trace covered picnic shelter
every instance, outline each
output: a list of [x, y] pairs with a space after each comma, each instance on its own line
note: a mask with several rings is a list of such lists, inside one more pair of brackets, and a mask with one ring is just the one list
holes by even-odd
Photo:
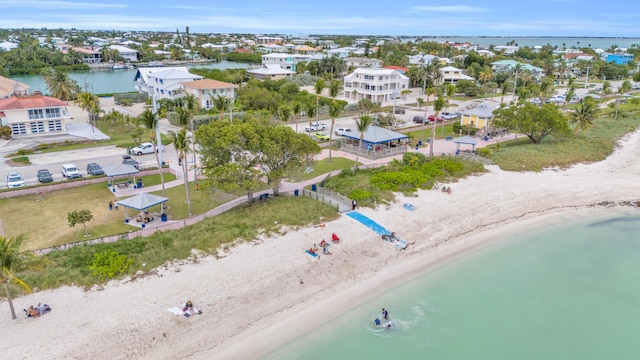
[[[148, 209], [154, 206], [166, 203], [169, 199], [165, 197], [147, 193], [142, 193], [116, 202], [116, 204], [125, 207], [125, 222], [135, 226], [136, 225], [131, 223], [127, 212], [127, 208], [138, 210], [141, 213], [134, 219], [139, 223], [141, 223], [141, 227], [145, 227], [144, 225], [154, 219], [153, 216], [148, 214]], [[162, 221], [166, 221], [166, 216], [164, 213], [164, 207], [162, 207], [161, 213]]]
[[471, 145], [471, 150], [474, 154], [475, 152], [475, 146], [477, 145], [478, 139], [474, 137], [468, 136], [462, 136], [464, 137], [459, 137], [454, 139], [453, 141], [456, 145], [456, 154], [459, 154], [460, 150], [460, 145], [462, 144], [467, 145]]
[[[140, 171], [132, 165], [124, 164], [118, 164], [103, 168], [105, 176], [109, 178], [109, 185], [114, 193], [116, 190], [116, 186], [120, 188], [128, 187], [130, 183], [135, 183], [135, 175]], [[127, 177], [125, 181], [116, 182], [116, 177], [124, 178], [125, 176]]]
[[341, 149], [369, 157], [381, 157], [395, 155], [406, 151], [408, 147], [408, 136], [376, 125], [373, 125], [365, 130], [361, 148], [359, 143], [362, 132], [345, 133], [343, 137], [347, 139], [346, 143], [341, 145]]

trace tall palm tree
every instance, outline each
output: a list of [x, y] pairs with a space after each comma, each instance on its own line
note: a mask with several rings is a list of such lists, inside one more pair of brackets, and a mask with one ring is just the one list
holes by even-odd
[[315, 84], [314, 87], [315, 92], [316, 96], [316, 116], [319, 112], [319, 98], [323, 91], [325, 87], [325, 83], [322, 79], [318, 79]]
[[577, 107], [571, 115], [571, 122], [576, 124], [576, 127], [574, 129], [574, 134], [579, 130], [583, 132], [589, 128], [593, 123], [596, 117], [597, 113], [597, 102], [591, 97], [585, 97], [581, 103]]
[[81, 92], [76, 99], [75, 102], [81, 109], [88, 112], [89, 117], [89, 121], [95, 125], [95, 121], [97, 117], [101, 110], [99, 104], [99, 98], [95, 95], [91, 93], [87, 92]]
[[0, 236], [0, 280], [3, 284], [6, 297], [10, 308], [11, 314], [13, 321], [17, 318], [15, 311], [9, 286], [11, 282], [23, 288], [28, 292], [32, 292], [30, 288], [25, 282], [14, 275], [15, 272], [23, 270], [34, 257], [33, 253], [23, 251], [22, 247], [24, 239], [22, 236], [7, 238]]
[[297, 134], [298, 132], [298, 122], [300, 113], [302, 110], [302, 106], [301, 102], [297, 101], [294, 101], [292, 104], [292, 109], [294, 118], [295, 126], [295, 130]]
[[[336, 104], [336, 98], [340, 93], [342, 89], [343, 85], [341, 81], [335, 80], [331, 80], [329, 87], [329, 93], [332, 100], [332, 104], [330, 108], [331, 124], [329, 138], [329, 143], [331, 144], [335, 122], [336, 117], [340, 115], [342, 108]], [[331, 146], [329, 146], [329, 161], [331, 162], [332, 155], [331, 150]]]
[[[444, 106], [445, 111], [446, 113], [450, 105], [450, 100], [452, 96], [456, 93], [456, 88], [455, 86], [450, 84], [446, 84], [444, 90], [444, 97], [445, 95], [444, 101], [445, 99]], [[444, 135], [444, 129], [445, 125], [443, 120], [442, 122], [442, 131], [441, 133], [443, 137]]]
[[217, 95], [213, 100], [214, 106], [219, 112], [219, 119], [223, 121], [224, 115], [224, 113], [228, 110], [229, 106], [229, 99], [226, 97], [221, 95]]
[[514, 103], [517, 103], [517, 99], [518, 81], [520, 75], [523, 69], [523, 65], [519, 63], [514, 66], [513, 70], [514, 78], [514, 85], [513, 89], [514, 93], [514, 97], [513, 99]]
[[504, 102], [504, 97], [507, 93], [509, 90], [509, 85], [507, 82], [503, 82], [500, 87], [501, 97], [500, 103], [503, 104]]
[[423, 137], [428, 116], [428, 107], [429, 97], [434, 94], [435, 91], [433, 87], [430, 86], [425, 89], [426, 100], [425, 107], [424, 119], [422, 123], [421, 134], [421, 140], [423, 140]]
[[445, 102], [445, 98], [441, 96], [437, 96], [439, 97], [434, 101], [434, 121], [432, 127], [431, 139], [430, 144], [430, 155], [432, 158], [434, 153], [435, 131], [436, 123], [435, 118], [436, 120], [439, 116], [440, 111], [444, 108]]
[[150, 132], [149, 136], [154, 148], [154, 152], [161, 181], [162, 189], [162, 195], [165, 196], [165, 186], [162, 168], [159, 158], [158, 150], [156, 146], [156, 142], [161, 142], [161, 139], [156, 139], [156, 134], [155, 129], [158, 124], [158, 120], [156, 115], [150, 109], [146, 109], [145, 111], [138, 116], [138, 120], [143, 123]]
[[312, 127], [313, 123], [313, 119], [315, 116], [317, 112], [317, 106], [312, 101], [308, 102], [306, 106], [306, 110], [309, 121], [309, 136], [312, 136], [313, 132], [313, 128]]
[[359, 153], [362, 148], [362, 144], [364, 139], [364, 134], [367, 130], [373, 123], [373, 117], [369, 115], [360, 115], [360, 117], [355, 120], [356, 125], [356, 129], [360, 132], [360, 136], [357, 155], [354, 166], [357, 168], [359, 157]]
[[187, 166], [187, 156], [190, 148], [189, 139], [185, 127], [182, 127], [179, 132], [170, 132], [169, 134], [175, 147], [181, 166], [183, 174], [186, 197], [188, 208], [189, 216], [192, 217], [191, 201], [190, 199], [189, 184]]
[[287, 124], [292, 115], [292, 111], [290, 106], [286, 104], [282, 104], [279, 108], [278, 107], [277, 114], [281, 121], [285, 124]]
[[41, 73], [44, 79], [48, 90], [52, 97], [54, 97], [64, 101], [68, 101], [73, 100], [78, 92], [80, 92], [80, 88], [76, 81], [70, 78], [67, 73], [50, 68], [45, 70]]

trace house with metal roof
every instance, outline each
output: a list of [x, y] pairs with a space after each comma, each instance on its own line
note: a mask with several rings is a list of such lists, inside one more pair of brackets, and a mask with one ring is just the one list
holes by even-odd
[[254, 78], [259, 79], [269, 79], [276, 80], [287, 77], [290, 77], [296, 74], [296, 72], [286, 69], [282, 68], [279, 64], [266, 64], [262, 66], [263, 67], [248, 70], [247, 73], [251, 74]]
[[340, 145], [341, 150], [361, 155], [370, 158], [377, 158], [398, 155], [408, 150], [408, 136], [405, 134], [398, 133], [388, 129], [374, 125], [371, 125], [364, 133], [361, 147], [360, 145], [360, 139], [362, 132], [357, 131], [348, 133], [344, 133], [343, 137], [347, 140]]
[[507, 72], [511, 72], [515, 69], [518, 64], [521, 65], [522, 70], [530, 71], [535, 79], [540, 80], [544, 74], [544, 69], [525, 63], [521, 63], [517, 61], [513, 60], [500, 60], [490, 64], [493, 72], [498, 73]]
[[479, 129], [484, 129], [491, 128], [491, 122], [494, 117], [493, 113], [499, 106], [499, 104], [491, 102], [483, 102], [471, 108], [458, 111], [461, 116], [460, 119], [460, 125], [473, 127]]

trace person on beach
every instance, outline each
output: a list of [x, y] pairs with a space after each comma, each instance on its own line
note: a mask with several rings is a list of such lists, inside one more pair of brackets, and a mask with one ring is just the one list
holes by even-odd
[[382, 311], [382, 315], [385, 320], [388, 320], [388, 313], [383, 307]]
[[380, 319], [376, 318], [374, 321], [375, 326], [379, 327], [380, 325], [381, 327], [381, 323]]
[[352, 210], [355, 210], [356, 208], [356, 201], [354, 198], [352, 201]]
[[112, 211], [113, 207], [114, 203], [113, 205], [113, 201], [110, 201], [108, 204], [109, 211]]
[[184, 316], [187, 317], [197, 314], [202, 314], [202, 311], [201, 311], [194, 307], [191, 300], [189, 300], [184, 304], [183, 308]]
[[318, 246], [315, 244], [314, 243], [313, 248], [314, 253], [317, 253], [319, 250]]

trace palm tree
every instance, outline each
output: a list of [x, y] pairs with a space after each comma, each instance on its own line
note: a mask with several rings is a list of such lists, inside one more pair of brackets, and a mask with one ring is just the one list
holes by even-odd
[[480, 71], [478, 80], [482, 83], [485, 83], [489, 81], [493, 78], [493, 74], [491, 69], [489, 66], [485, 66], [481, 72]]
[[88, 112], [89, 117], [89, 121], [95, 125], [95, 121], [97, 117], [101, 110], [99, 104], [99, 98], [91, 93], [87, 92], [81, 92], [76, 99], [75, 102], [81, 109]]
[[189, 184], [187, 167], [187, 163], [186, 159], [189, 151], [189, 138], [187, 135], [185, 127], [182, 127], [180, 131], [176, 133], [172, 131], [169, 134], [172, 140], [176, 150], [180, 163], [183, 173], [185, 189], [189, 215], [191, 218], [192, 213], [190, 197], [189, 188]]
[[33, 258], [33, 253], [23, 251], [22, 246], [24, 239], [22, 236], [7, 238], [0, 236], [0, 280], [3, 284], [6, 297], [10, 308], [12, 319], [15, 320], [16, 316], [9, 286], [12, 282], [23, 288], [28, 292], [32, 291], [25, 282], [14, 275], [15, 272], [23, 270]]
[[435, 131], [436, 124], [437, 122], [435, 120], [438, 118], [440, 111], [444, 108], [445, 104], [445, 99], [441, 96], [439, 96], [434, 102], [434, 120], [432, 127], [431, 139], [430, 144], [430, 155], [432, 158], [434, 153]]
[[597, 102], [591, 97], [585, 97], [575, 110], [571, 115], [571, 122], [576, 124], [576, 127], [573, 129], [575, 134], [579, 129], [583, 132], [589, 128], [593, 123], [596, 117], [597, 113]]
[[325, 84], [323, 80], [322, 79], [318, 79], [315, 84], [314, 87], [315, 92], [316, 96], [316, 116], [319, 112], [319, 98], [322, 93], [323, 89], [325, 88]]
[[522, 72], [523, 66], [523, 65], [519, 63], [514, 66], [513, 70], [514, 76], [514, 90], [513, 88], [514, 93], [514, 97], [513, 99], [514, 103], [517, 103], [517, 97], [518, 81], [520, 73]]
[[359, 157], [359, 152], [361, 151], [364, 138], [364, 133], [366, 132], [373, 122], [373, 118], [369, 115], [360, 115], [360, 117], [355, 120], [356, 124], [356, 129], [360, 132], [360, 136], [358, 148], [357, 155], [354, 166], [357, 168]]
[[501, 85], [500, 90], [501, 94], [501, 98], [500, 103], [503, 104], [504, 102], [504, 96], [509, 90], [509, 85], [507, 82], [503, 82]]
[[156, 139], [156, 135], [155, 129], [158, 124], [158, 120], [156, 115], [150, 109], [146, 109], [143, 113], [139, 115], [138, 120], [144, 124], [146, 128], [150, 131], [150, 140], [154, 147], [154, 151], [162, 186], [162, 195], [165, 196], [165, 186], [162, 168], [159, 158], [158, 151], [156, 147], [156, 140], [161, 144], [161, 139]]
[[566, 112], [567, 107], [567, 103], [568, 103], [572, 100], [575, 95], [575, 88], [572, 86], [571, 85], [566, 93], [564, 99], [563, 106], [563, 110], [565, 110]]
[[302, 109], [302, 104], [298, 101], [294, 101], [292, 104], [292, 109], [294, 118], [295, 126], [295, 130], [297, 134], [298, 132], [298, 121], [300, 113]]
[[427, 87], [425, 90], [426, 99], [425, 108], [424, 118], [422, 124], [421, 134], [421, 138], [419, 139], [423, 140], [424, 131], [428, 116], [428, 107], [429, 97], [434, 94], [435, 91], [433, 87]]
[[[450, 100], [452, 96], [456, 93], [456, 89], [454, 85], [448, 84], [446, 84], [445, 86], [444, 93], [445, 99], [444, 108], [446, 113], [450, 105]], [[444, 121], [442, 121], [442, 136], [444, 136], [444, 128], [445, 126]]]
[[[331, 144], [335, 122], [336, 117], [340, 115], [342, 108], [336, 104], [336, 98], [340, 93], [343, 87], [342, 82], [336, 80], [332, 80], [329, 85], [329, 93], [332, 100], [332, 104], [330, 108], [331, 124], [329, 138], [329, 143]], [[331, 162], [332, 155], [331, 150], [331, 146], [329, 146], [329, 161]]]
[[42, 75], [46, 83], [48, 90], [52, 97], [54, 97], [64, 101], [69, 101], [74, 99], [80, 90], [80, 88], [76, 81], [70, 78], [67, 73], [49, 68], [43, 71]]
[[229, 103], [229, 99], [226, 97], [221, 95], [217, 95], [213, 100], [214, 106], [219, 112], [219, 119], [223, 121], [224, 115], [227, 109], [228, 111]]
[[284, 104], [279, 107], [277, 111], [278, 116], [282, 122], [286, 124], [289, 120], [292, 112], [290, 107], [286, 104]]
[[627, 80], [625, 80], [618, 89], [617, 93], [616, 104], [615, 119], [619, 118], [618, 117], [618, 105], [620, 101], [620, 96], [625, 93], [631, 90], [632, 87], [630, 82]]
[[313, 123], [313, 119], [315, 116], [317, 112], [317, 106], [311, 101], [307, 103], [306, 109], [307, 115], [309, 119], [309, 135], [312, 136], [313, 132], [313, 126], [312, 128]]

